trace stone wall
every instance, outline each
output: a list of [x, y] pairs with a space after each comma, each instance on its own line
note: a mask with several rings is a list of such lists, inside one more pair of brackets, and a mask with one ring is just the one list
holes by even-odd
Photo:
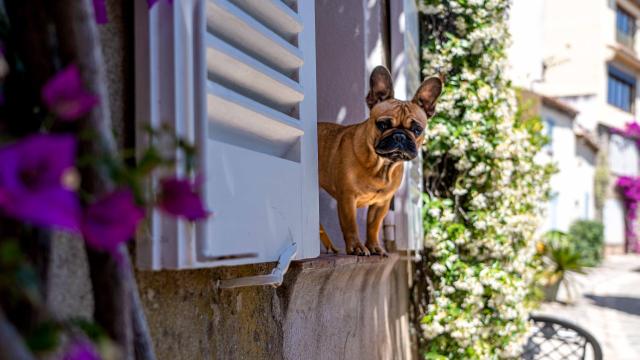
[[217, 280], [266, 273], [270, 271], [272, 264], [186, 271], [138, 272], [138, 279], [147, 316], [159, 359], [412, 359], [408, 328], [408, 264], [394, 255], [388, 258], [326, 255], [318, 259], [293, 262], [282, 287], [252, 287], [240, 289], [221, 289], [217, 287]]

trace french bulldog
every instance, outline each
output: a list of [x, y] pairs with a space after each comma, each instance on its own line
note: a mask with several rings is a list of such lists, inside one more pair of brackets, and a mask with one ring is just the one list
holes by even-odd
[[[379, 231], [384, 218], [388, 211], [394, 194], [400, 186], [403, 176], [404, 162], [414, 159], [420, 150], [424, 139], [424, 129], [428, 119], [434, 115], [436, 102], [443, 89], [443, 80], [438, 77], [428, 77], [419, 87], [412, 100], [404, 101], [395, 99], [391, 74], [384, 66], [378, 66], [372, 72], [370, 78], [370, 89], [365, 99], [370, 111], [369, 118], [360, 123], [346, 126], [332, 123], [318, 123], [319, 184], [324, 190], [337, 200], [338, 216], [346, 247], [347, 254], [364, 255], [387, 255], [379, 243]], [[359, 236], [355, 209], [368, 206], [366, 242], [363, 246]], [[321, 225], [320, 232], [321, 241], [328, 251], [339, 253]]]

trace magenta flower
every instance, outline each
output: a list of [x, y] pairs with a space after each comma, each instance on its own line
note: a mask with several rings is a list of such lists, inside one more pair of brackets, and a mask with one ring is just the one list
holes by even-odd
[[106, 0], [93, 0], [93, 4], [95, 17], [96, 19], [96, 23], [100, 24], [104, 24], [108, 23], [108, 19], [106, 5]]
[[101, 358], [96, 350], [93, 345], [89, 342], [84, 340], [76, 341], [71, 344], [63, 356], [61, 360], [100, 360]]
[[199, 220], [206, 218], [209, 214], [204, 208], [203, 203], [197, 189], [199, 181], [193, 182], [187, 179], [180, 179], [173, 177], [161, 179], [160, 183], [161, 189], [158, 204], [161, 209], [167, 213], [176, 216], [181, 216], [191, 221]]
[[74, 166], [76, 147], [76, 141], [72, 136], [64, 135], [51, 135], [37, 134], [25, 138], [15, 143], [0, 148], [0, 212], [7, 216], [40, 226], [61, 228], [75, 231], [79, 230], [80, 207], [78, 199], [74, 192], [64, 187], [63, 178], [66, 172]]
[[626, 224], [625, 235], [628, 246], [628, 248], [635, 252], [640, 252], [640, 242], [636, 233], [635, 225], [637, 222], [638, 204], [640, 201], [640, 178], [623, 176], [618, 178], [616, 185], [622, 193], [624, 200], [626, 210], [625, 215], [625, 222]]
[[58, 73], [45, 84], [42, 89], [42, 98], [45, 105], [63, 121], [73, 121], [87, 114], [98, 102], [98, 98], [94, 95], [86, 91], [83, 85], [79, 70], [76, 65], [70, 65]]
[[82, 226], [82, 231], [86, 241], [89, 246], [95, 249], [117, 254], [117, 250], [120, 244], [125, 243], [134, 236], [139, 223], [144, 217], [144, 210], [136, 205], [133, 194], [127, 189], [119, 189], [105, 196], [87, 207], [85, 210]]

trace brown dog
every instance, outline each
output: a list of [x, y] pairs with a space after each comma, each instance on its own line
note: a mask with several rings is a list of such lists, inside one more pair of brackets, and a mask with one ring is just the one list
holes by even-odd
[[[379, 242], [378, 235], [383, 220], [389, 209], [391, 200], [402, 181], [404, 167], [403, 162], [415, 158], [418, 154], [424, 139], [423, 132], [428, 118], [435, 114], [435, 103], [442, 90], [443, 85], [442, 80], [437, 77], [430, 77], [423, 82], [411, 101], [395, 100], [391, 75], [385, 67], [379, 66], [373, 70], [370, 79], [370, 90], [366, 98], [370, 113], [369, 118], [362, 123], [346, 126], [329, 123], [318, 123], [319, 178], [320, 186], [336, 199], [340, 224], [348, 254], [367, 255], [371, 254], [386, 255]], [[359, 237], [356, 216], [356, 209], [368, 205], [366, 247], [362, 245]], [[328, 251], [338, 252], [321, 225], [320, 230], [321, 240]]]

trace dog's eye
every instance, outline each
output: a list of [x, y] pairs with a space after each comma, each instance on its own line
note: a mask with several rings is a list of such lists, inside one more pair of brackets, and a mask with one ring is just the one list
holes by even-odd
[[423, 130], [423, 128], [415, 123], [413, 123], [411, 127], [411, 130], [416, 136], [420, 136], [422, 134]]
[[376, 122], [376, 127], [382, 132], [390, 128], [391, 126], [391, 120], [387, 119], [385, 119]]

